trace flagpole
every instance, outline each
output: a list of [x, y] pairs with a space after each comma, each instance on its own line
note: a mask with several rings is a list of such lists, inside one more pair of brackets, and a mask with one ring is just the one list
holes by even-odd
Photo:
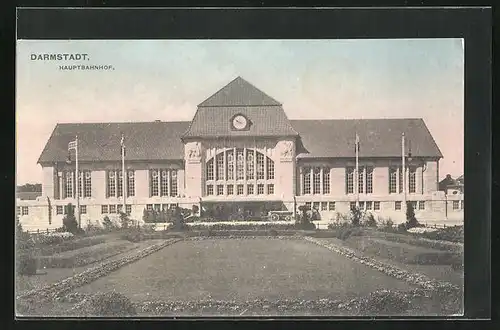
[[356, 158], [356, 181], [355, 179], [356, 185], [356, 207], [359, 208], [359, 137], [357, 133], [356, 134], [355, 152]]
[[79, 227], [81, 229], [80, 205], [79, 186], [80, 188], [79, 175], [79, 170], [78, 149], [78, 136], [76, 136], [75, 139], [75, 149], [76, 167], [75, 172], [76, 170], [76, 187], [75, 191], [76, 203], [76, 215]]
[[402, 148], [402, 179], [403, 189], [402, 187], [403, 193], [403, 209], [404, 215], [406, 212], [406, 177], [405, 150], [405, 135], [403, 131], [402, 136], [402, 144], [401, 142]]
[[122, 134], [121, 142], [121, 146], [122, 166], [122, 189], [123, 203], [123, 207], [122, 212], [125, 213], [126, 213], [126, 182], [125, 163], [125, 150], [124, 141], [124, 137]]

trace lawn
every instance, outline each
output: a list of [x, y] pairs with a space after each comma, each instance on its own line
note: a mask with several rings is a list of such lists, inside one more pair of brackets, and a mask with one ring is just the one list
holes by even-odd
[[167, 301], [196, 301], [209, 299], [241, 302], [257, 299], [294, 299], [315, 300], [325, 298], [344, 300], [367, 295], [374, 291], [386, 289], [397, 290], [409, 290], [413, 288], [407, 284], [359, 263], [350, 260], [319, 246], [300, 240], [280, 240], [257, 238], [255, 239], [232, 239], [189, 241], [182, 241], [127, 266], [76, 290], [82, 293], [91, 293], [115, 290], [125, 295], [135, 302], [156, 300]]

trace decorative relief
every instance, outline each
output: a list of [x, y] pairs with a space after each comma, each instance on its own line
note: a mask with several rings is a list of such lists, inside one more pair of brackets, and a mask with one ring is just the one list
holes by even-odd
[[283, 141], [283, 147], [281, 153], [281, 159], [285, 161], [292, 161], [294, 149], [293, 142], [289, 141], [285, 141], [284, 143]]
[[196, 162], [200, 161], [201, 155], [201, 143], [199, 142], [195, 142], [190, 148], [187, 153], [187, 155], [188, 161], [192, 162]]

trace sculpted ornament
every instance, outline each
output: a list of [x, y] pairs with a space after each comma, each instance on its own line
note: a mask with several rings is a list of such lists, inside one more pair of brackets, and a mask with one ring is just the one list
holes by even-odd
[[196, 142], [194, 146], [189, 150], [188, 154], [188, 158], [191, 159], [197, 159], [201, 157], [201, 144], [198, 142]]
[[284, 142], [284, 148], [281, 154], [282, 158], [283, 158], [287, 159], [292, 158], [293, 154], [293, 143], [289, 141], [285, 141], [287, 142]]

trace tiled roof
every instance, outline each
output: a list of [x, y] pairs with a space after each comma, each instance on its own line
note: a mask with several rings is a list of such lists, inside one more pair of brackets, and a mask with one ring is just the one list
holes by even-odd
[[[298, 131], [299, 137], [297, 152], [299, 158], [336, 157], [355, 157], [353, 142], [357, 131], [360, 138], [360, 157], [401, 157], [401, 133], [405, 132], [407, 141], [411, 141], [412, 154], [416, 157], [443, 157], [422, 119], [368, 119], [366, 120], [294, 120], [288, 121], [293, 128], [286, 128], [290, 134]], [[127, 151], [126, 160], [180, 160], [184, 158], [184, 150], [181, 138], [191, 122], [140, 122], [136, 123], [96, 123], [74, 124], [57, 124], [39, 159], [39, 163], [65, 161], [68, 155], [67, 144], [74, 139], [75, 135], [79, 135], [79, 159], [83, 161], [120, 161], [120, 136], [123, 131]], [[265, 128], [259, 128], [259, 132], [279, 131], [278, 127], [273, 127], [273, 122], [267, 124], [262, 120], [285, 115], [279, 111], [275, 111], [273, 116], [265, 107], [255, 113], [261, 113], [259, 123], [266, 124]], [[219, 126], [210, 115], [219, 116], [214, 114], [220, 110], [229, 112], [223, 116], [227, 119], [231, 111], [221, 109], [207, 111], [205, 119], [206, 132], [218, 132]], [[406, 143], [408, 151], [410, 143]], [[204, 129], [197, 126], [196, 129]]]
[[113, 161], [120, 160], [120, 141], [122, 132], [125, 138], [126, 156], [127, 160], [165, 160], [182, 159], [184, 154], [184, 148], [180, 138], [189, 126], [189, 122], [134, 122], [132, 123], [94, 123], [60, 124], [56, 126], [43, 151], [38, 161], [39, 163], [46, 162], [66, 161], [68, 154], [68, 143], [75, 139], [75, 135], [78, 135], [79, 143], [79, 161]]
[[[199, 107], [194, 117], [191, 126], [183, 137], [211, 137], [234, 136], [298, 136], [297, 132], [294, 130], [281, 106], [260, 106], [238, 107]], [[250, 125], [249, 130], [236, 131], [231, 128], [231, 120], [236, 114], [241, 114], [249, 119]]]
[[279, 106], [281, 104], [242, 78], [238, 77], [232, 81], [200, 104], [199, 107], [218, 107], [247, 106]]
[[297, 150], [298, 158], [337, 157], [355, 157], [355, 150], [354, 146], [356, 131], [360, 141], [360, 157], [401, 157], [401, 136], [404, 131], [406, 138], [406, 152], [411, 148], [412, 155], [416, 157], [443, 157], [427, 127], [422, 119], [362, 119], [360, 120], [290, 120], [291, 124], [300, 135], [300, 139]]

